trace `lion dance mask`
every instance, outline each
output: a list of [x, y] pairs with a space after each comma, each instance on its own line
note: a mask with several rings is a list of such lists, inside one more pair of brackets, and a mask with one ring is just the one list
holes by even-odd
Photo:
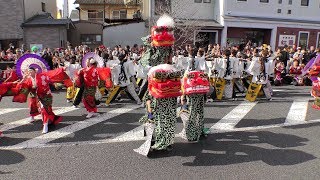
[[156, 98], [168, 98], [177, 97], [182, 95], [181, 90], [181, 72], [176, 69], [171, 65], [166, 64], [162, 64], [151, 68], [148, 74], [148, 88], [151, 95]]
[[172, 18], [167, 15], [162, 15], [157, 22], [157, 25], [152, 27], [151, 32], [152, 43], [154, 47], [166, 47], [171, 46], [173, 45], [175, 41], [174, 34], [174, 22]]
[[209, 81], [208, 76], [206, 73], [198, 71], [190, 71], [184, 76], [183, 81], [183, 85], [184, 94], [188, 95], [195, 94], [205, 94], [209, 92]]

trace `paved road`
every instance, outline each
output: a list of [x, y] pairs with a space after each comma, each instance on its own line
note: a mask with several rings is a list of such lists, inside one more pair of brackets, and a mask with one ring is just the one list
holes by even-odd
[[[312, 100], [308, 92], [311, 87], [301, 87], [283, 86], [275, 89], [275, 98], [270, 102], [262, 99], [257, 103], [249, 103], [240, 98], [236, 101], [230, 101], [214, 102], [206, 104], [205, 113], [205, 126], [211, 129], [211, 134], [208, 138], [197, 143], [189, 143], [176, 136], [173, 152], [161, 154], [153, 154], [149, 159], [139, 155], [132, 150], [140, 146], [143, 142], [143, 132], [138, 120], [144, 114], [144, 109], [140, 108], [131, 101], [125, 101], [113, 104], [109, 107], [98, 108], [101, 116], [97, 118], [86, 119], [84, 108], [76, 109], [71, 107], [64, 98], [65, 92], [54, 93], [54, 111], [64, 116], [64, 121], [45, 135], [41, 135], [41, 121], [26, 125], [28, 110], [25, 104], [10, 103], [11, 98], [4, 98], [0, 104], [0, 129], [4, 131], [6, 137], [0, 139], [0, 179], [7, 179], [320, 179], [319, 167], [320, 147], [319, 131], [320, 121], [320, 112], [311, 108]], [[176, 134], [180, 132], [183, 124], [178, 120]]]

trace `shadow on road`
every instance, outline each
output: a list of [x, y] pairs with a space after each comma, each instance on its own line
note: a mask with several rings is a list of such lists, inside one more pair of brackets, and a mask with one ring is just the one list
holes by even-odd
[[[262, 161], [267, 164], [272, 166], [287, 165], [293, 165], [316, 159], [316, 157], [310, 154], [298, 150], [288, 149], [293, 147], [304, 146], [308, 139], [299, 137], [294, 135], [284, 134], [264, 131], [260, 132], [237, 132], [211, 135], [205, 140], [203, 140], [198, 143], [175, 143], [173, 151], [164, 154], [162, 153], [152, 153], [149, 158], [159, 158], [175, 156], [188, 157], [196, 156], [193, 162], [188, 162], [182, 164], [185, 166], [206, 166], [225, 165], [236, 164], [255, 161]], [[275, 147], [270, 147], [271, 145]]]
[[[10, 165], [19, 163], [24, 161], [25, 159], [25, 158], [22, 154], [9, 150], [0, 150], [0, 166], [3, 165]], [[0, 170], [0, 175], [7, 174], [11, 174], [14, 172], [7, 172]]]

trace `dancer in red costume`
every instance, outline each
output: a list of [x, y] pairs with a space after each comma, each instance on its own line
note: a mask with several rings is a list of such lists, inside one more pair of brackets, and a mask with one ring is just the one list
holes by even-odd
[[[29, 67], [28, 73], [23, 79], [21, 82], [27, 84], [31, 91], [36, 92], [36, 95], [38, 99], [38, 106], [40, 110], [42, 117], [43, 125], [43, 129], [42, 133], [47, 133], [48, 131], [48, 125], [51, 124], [56, 125], [60, 123], [62, 119], [62, 117], [58, 116], [56, 116], [52, 110], [52, 96], [49, 85], [50, 81], [48, 76], [43, 73], [41, 73], [37, 74], [35, 69], [31, 67], [30, 69]], [[33, 108], [37, 107], [33, 99], [32, 104]]]
[[12, 66], [12, 69], [9, 65], [6, 71], [5, 70], [6, 76], [6, 80], [5, 78], [4, 82], [13, 82], [18, 80], [19, 79], [17, 73], [16, 75], [16, 71], [15, 66]]
[[[22, 82], [25, 81], [26, 81], [29, 87], [30, 91], [28, 101], [30, 112], [30, 118], [29, 123], [31, 123], [35, 121], [34, 117], [40, 114], [38, 104], [38, 100], [36, 92], [37, 87], [36, 83], [36, 79], [32, 76], [29, 76], [29, 78], [27, 74]], [[33, 69], [30, 69], [28, 73], [31, 75], [32, 73], [33, 75]]]
[[85, 107], [88, 112], [87, 118], [90, 118], [98, 115], [97, 111], [97, 107], [95, 101], [95, 94], [97, 89], [98, 83], [98, 72], [96, 68], [97, 63], [92, 57], [89, 62], [90, 63], [89, 67], [82, 70], [83, 71], [84, 87], [83, 99], [83, 103]]

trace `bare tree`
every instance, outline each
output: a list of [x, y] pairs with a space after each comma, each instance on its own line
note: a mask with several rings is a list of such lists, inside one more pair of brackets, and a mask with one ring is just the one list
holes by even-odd
[[197, 37], [195, 41], [201, 41], [202, 39], [206, 37], [201, 37], [201, 35], [196, 35], [198, 34], [197, 32], [201, 29], [201, 25], [198, 20], [202, 18], [196, 15], [199, 10], [200, 9], [192, 9], [190, 12], [190, 4], [188, 3], [180, 3], [183, 1], [174, 0], [155, 0], [154, 9], [154, 13], [156, 16], [151, 19], [151, 25], [155, 25], [158, 18], [163, 14], [167, 14], [172, 17], [173, 17], [176, 23], [175, 30], [176, 41], [176, 45], [183, 45], [187, 43], [192, 43], [194, 42], [194, 38]]

